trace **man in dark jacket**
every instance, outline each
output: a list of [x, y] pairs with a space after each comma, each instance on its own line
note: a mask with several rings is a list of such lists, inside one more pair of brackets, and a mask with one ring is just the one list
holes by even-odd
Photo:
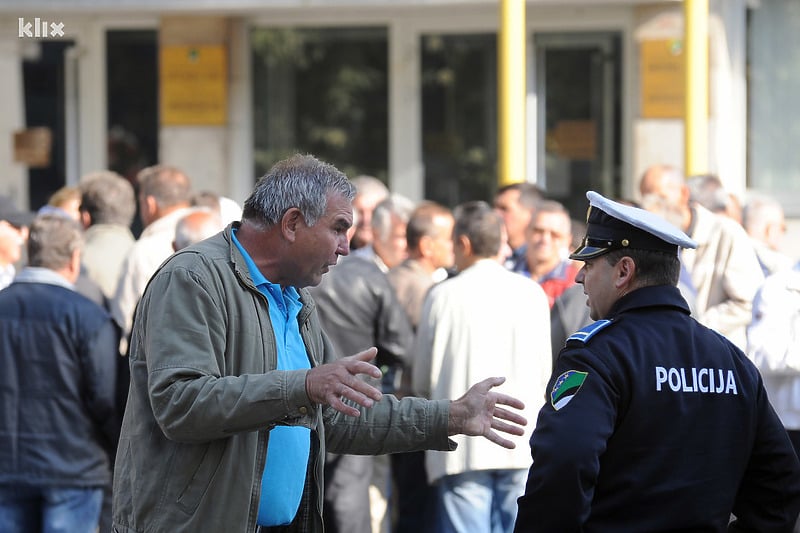
[[[310, 292], [317, 304], [322, 326], [330, 338], [336, 352], [342, 356], [362, 351], [374, 346], [378, 349], [376, 362], [379, 367], [388, 368], [408, 360], [413, 343], [413, 333], [408, 320], [386, 276], [372, 260], [352, 255], [339, 261], [316, 287], [311, 287]], [[374, 465], [375, 457], [368, 455], [348, 455], [328, 454], [325, 471], [325, 499], [324, 518], [327, 531], [346, 533], [371, 533], [373, 509], [370, 504], [370, 485], [375, 473]], [[381, 476], [384, 483], [389, 483], [385, 476]], [[377, 379], [371, 383], [379, 387]]]
[[109, 446], [117, 440], [120, 419], [115, 413], [116, 363], [119, 332], [109, 314], [98, 305], [76, 292], [73, 285], [79, 275], [82, 232], [76, 221], [56, 215], [43, 215], [31, 225], [28, 243], [28, 265], [0, 295], [0, 475], [0, 532], [55, 531], [93, 533], [97, 528], [104, 486], [110, 484]]
[[587, 195], [591, 203], [583, 245], [570, 256], [585, 262], [575, 280], [584, 286], [593, 323], [569, 337], [557, 361], [531, 441], [533, 461], [525, 493], [520, 499], [516, 532], [727, 531], [790, 532], [800, 509], [800, 462], [767, 396], [758, 370], [732, 342], [694, 320], [677, 286], [680, 269], [678, 249], [697, 245], [683, 233], [653, 213], [607, 200], [591, 190]]

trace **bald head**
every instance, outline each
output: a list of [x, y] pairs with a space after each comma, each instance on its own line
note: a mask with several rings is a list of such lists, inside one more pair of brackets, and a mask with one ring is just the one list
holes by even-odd
[[661, 196], [670, 191], [674, 191], [686, 186], [682, 173], [674, 167], [669, 165], [653, 165], [646, 170], [643, 174], [640, 183], [640, 192], [643, 197], [649, 194], [657, 194]]
[[197, 208], [181, 218], [176, 225], [175, 237], [173, 243], [173, 249], [177, 251], [195, 243], [210, 237], [222, 230], [224, 226], [218, 213], [208, 208]]
[[687, 230], [691, 222], [691, 212], [689, 204], [690, 192], [682, 173], [675, 167], [668, 165], [655, 165], [648, 168], [643, 175], [640, 182], [640, 191], [642, 198], [642, 206], [649, 211], [654, 212], [665, 218], [683, 230]]

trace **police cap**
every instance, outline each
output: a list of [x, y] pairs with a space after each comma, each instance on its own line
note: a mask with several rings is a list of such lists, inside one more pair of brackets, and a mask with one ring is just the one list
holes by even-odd
[[581, 244], [569, 257], [575, 260], [585, 260], [594, 258], [616, 249], [634, 249], [660, 251], [677, 255], [679, 248], [696, 248], [697, 244], [684, 233], [661, 217], [642, 209], [612, 201], [593, 191], [588, 191], [586, 195], [590, 203], [587, 215], [587, 225], [586, 234]]

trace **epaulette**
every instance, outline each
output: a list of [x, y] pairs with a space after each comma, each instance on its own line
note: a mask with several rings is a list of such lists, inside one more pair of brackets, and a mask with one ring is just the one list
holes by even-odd
[[588, 325], [569, 336], [566, 341], [567, 343], [571, 341], [577, 341], [585, 344], [596, 334], [613, 323], [613, 321], [608, 319], [603, 319]]

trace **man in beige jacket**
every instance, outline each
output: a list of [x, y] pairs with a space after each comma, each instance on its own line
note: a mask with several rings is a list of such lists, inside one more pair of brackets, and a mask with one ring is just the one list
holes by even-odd
[[690, 192], [682, 174], [672, 166], [656, 165], [645, 172], [640, 183], [643, 206], [667, 219], [697, 242], [697, 248], [684, 250], [681, 255], [681, 261], [690, 274], [692, 284], [696, 292], [694, 312], [701, 323], [723, 334], [741, 349], [746, 348], [746, 328], [751, 318], [753, 298], [764, 278], [754, 249], [743, 228], [730, 218], [716, 215], [705, 208], [690, 201]]

